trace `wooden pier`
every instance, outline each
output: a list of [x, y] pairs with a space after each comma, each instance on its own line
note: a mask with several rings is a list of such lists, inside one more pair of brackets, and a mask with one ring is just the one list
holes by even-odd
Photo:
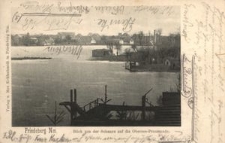
[[[82, 107], [77, 104], [77, 98], [76, 89], [70, 90], [70, 101], [62, 102], [58, 105], [64, 106], [69, 112], [71, 117], [71, 125], [86, 126], [124, 126], [142, 125], [144, 126], [148, 125], [157, 126], [181, 126], [180, 105], [180, 94], [176, 92], [163, 92], [162, 103], [164, 104], [161, 106], [154, 106], [147, 100], [146, 96], [151, 90], [151, 89], [144, 95], [142, 97], [142, 106], [129, 106], [124, 104], [122, 105], [113, 105], [108, 103], [111, 99], [107, 100], [107, 86], [105, 86], [105, 96], [104, 100], [100, 98], [90, 102]], [[140, 119], [127, 120], [126, 117], [128, 112], [138, 112], [142, 114]], [[121, 119], [111, 119], [112, 115], [110, 114], [114, 112], [120, 113]], [[146, 113], [150, 113], [154, 113], [154, 119], [149, 120], [146, 116]]]

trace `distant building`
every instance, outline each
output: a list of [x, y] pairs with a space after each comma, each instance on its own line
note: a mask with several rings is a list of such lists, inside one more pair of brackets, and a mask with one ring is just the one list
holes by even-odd
[[91, 40], [91, 44], [96, 44], [96, 41], [93, 37]]
[[31, 39], [30, 37], [30, 42], [34, 44], [38, 43], [38, 39], [36, 37], [32, 37]]
[[103, 57], [111, 55], [110, 54], [110, 50], [108, 49], [94, 49], [96, 50], [92, 50], [92, 57]]
[[132, 45], [134, 44], [134, 40], [132, 39], [131, 38], [129, 44]]
[[75, 33], [71, 32], [59, 32], [58, 35], [60, 39], [65, 39], [69, 36], [71, 39], [71, 40], [75, 39]]
[[121, 38], [119, 41], [119, 44], [123, 45], [124, 43], [124, 42]]
[[127, 56], [127, 60], [131, 62], [136, 62], [141, 63], [143, 60], [143, 52], [130, 52], [132, 53], [128, 53]]
[[54, 45], [55, 43], [54, 44], [54, 39], [50, 37], [49, 39], [44, 40], [44, 45], [49, 45], [47, 46], [51, 45]]

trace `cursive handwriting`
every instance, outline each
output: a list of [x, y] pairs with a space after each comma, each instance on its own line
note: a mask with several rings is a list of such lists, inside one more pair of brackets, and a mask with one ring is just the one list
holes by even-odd
[[80, 24], [82, 21], [82, 19], [75, 19], [74, 21], [74, 17], [79, 17], [82, 15], [76, 14], [67, 14], [49, 13], [22, 13], [16, 12], [13, 14], [12, 21], [21, 25], [23, 30], [28, 30], [35, 29], [33, 28], [43, 24], [46, 25], [45, 28], [46, 26], [45, 30], [67, 30], [71, 23]]
[[17, 134], [15, 131], [9, 130], [9, 131], [4, 133], [3, 138], [4, 139], [9, 140], [13, 142], [20, 142], [18, 143], [23, 142], [29, 143], [28, 142], [32, 139], [31, 135], [26, 134], [22, 134], [18, 135]]
[[[184, 21], [185, 23], [183, 35], [187, 43], [192, 42], [191, 44], [197, 45], [193, 49], [193, 51], [198, 52], [199, 61], [199, 65], [195, 64], [192, 70], [194, 70], [194, 78], [192, 89], [193, 100], [188, 102], [193, 102], [194, 110], [194, 130], [193, 128], [194, 136], [194, 141], [201, 142], [198, 136], [200, 131], [208, 127], [208, 135], [209, 142], [214, 143], [219, 143], [224, 142], [221, 134], [222, 132], [221, 125], [223, 119], [222, 118], [221, 110], [224, 108], [223, 105], [224, 104], [223, 100], [224, 90], [225, 92], [224, 83], [225, 80], [223, 67], [224, 63], [224, 22], [225, 18], [223, 10], [209, 4], [205, 2], [201, 2], [201, 7], [203, 11], [198, 19], [192, 18], [189, 12], [195, 9], [193, 6], [187, 5], [185, 6], [184, 17]], [[204, 120], [204, 117], [209, 117], [205, 122], [206, 127], [202, 127], [200, 121]], [[198, 90], [196, 85], [200, 83], [202, 86], [202, 90]], [[200, 109], [204, 109], [208, 112], [201, 112]], [[194, 37], [187, 36], [189, 32], [191, 36], [194, 35]], [[202, 101], [200, 105], [199, 103], [195, 100]], [[185, 32], [187, 33], [185, 36]], [[183, 92], [185, 93], [185, 89]]]
[[182, 83], [183, 87], [183, 93], [182, 95], [187, 98], [189, 98], [192, 94], [192, 84], [190, 80], [191, 78], [192, 80], [192, 60], [188, 59], [186, 55], [184, 53], [183, 58], [183, 85]]
[[20, 6], [22, 8], [25, 10], [34, 11], [34, 12], [47, 13], [51, 13], [52, 9], [54, 5], [55, 4], [40, 4], [39, 2], [35, 1], [26, 1], [28, 2], [21, 3]]
[[56, 53], [58, 55], [62, 53], [68, 53], [74, 55], [76, 55], [78, 60], [78, 58], [79, 58], [83, 48], [81, 45], [75, 46], [67, 46], [63, 45], [65, 46], [50, 46], [44, 49], [44, 51], [46, 50], [51, 53]]
[[134, 11], [136, 12], [140, 12], [145, 11], [149, 12], [149, 14], [160, 14], [165, 15], [163, 14], [170, 16], [173, 11], [173, 7], [167, 6], [162, 7], [158, 8], [160, 7], [150, 6], [146, 6], [140, 5], [142, 6], [136, 6]]
[[192, 9], [195, 9], [195, 5], [189, 4], [185, 4], [184, 6], [183, 21], [183, 25], [182, 36], [184, 37], [185, 41], [189, 43], [190, 39], [188, 32], [189, 34], [189, 28], [194, 26], [193, 25], [193, 24], [189, 18], [189, 16], [191, 12], [190, 12], [192, 7]]
[[102, 32], [103, 31], [106, 29], [107, 29], [111, 28], [109, 27], [115, 25], [120, 25], [122, 26], [122, 30], [125, 32], [130, 32], [132, 29], [132, 27], [136, 19], [131, 17], [130, 18], [124, 19], [113, 19], [109, 20], [105, 19], [98, 19], [98, 24], [100, 27]]
[[69, 3], [69, 6], [68, 6], [64, 3], [63, 2], [64, 6], [63, 6], [61, 2], [58, 2], [58, 9], [60, 13], [66, 13], [81, 14], [88, 14], [90, 12], [90, 8], [87, 6], [83, 6], [81, 5], [77, 6], [73, 6], [72, 2]]
[[[178, 142], [185, 143], [190, 141], [190, 137], [188, 136], [184, 136], [179, 132], [175, 131], [173, 134], [159, 133], [153, 134], [155, 133], [148, 134], [144, 134], [140, 135], [136, 134], [128, 134], [124, 131], [125, 136], [114, 136], [116, 135], [110, 133], [106, 134], [103, 136], [100, 135], [95, 133], [87, 132], [76, 134], [70, 134], [69, 136], [65, 134], [57, 134], [43, 135], [39, 134], [32, 136], [29, 134], [17, 134], [17, 132], [12, 130], [8, 130], [10, 131], [4, 133], [3, 138], [6, 141], [16, 142], [17, 143], [21, 143], [26, 142], [24, 143], [33, 142], [41, 143], [44, 142], [52, 142], [56, 143], [63, 142], [71, 143], [90, 142], [110, 142], [131, 143], [139, 143], [150, 142], [148, 143], [157, 142]], [[122, 131], [124, 130], [119, 130]]]
[[94, 8], [97, 12], [104, 13], [108, 13], [113, 15], [117, 15], [125, 13], [124, 12], [125, 7], [123, 6], [94, 6]]

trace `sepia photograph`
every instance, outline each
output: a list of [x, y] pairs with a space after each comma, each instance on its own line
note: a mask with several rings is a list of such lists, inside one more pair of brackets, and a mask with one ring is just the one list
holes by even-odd
[[[12, 26], [11, 42], [12, 90], [12, 126], [16, 127], [19, 126], [181, 126], [181, 98], [180, 87], [181, 89], [180, 72], [181, 65], [180, 58], [181, 41], [180, 34], [180, 7], [174, 6], [134, 6], [126, 7], [122, 6], [110, 7], [78, 7], [71, 9], [60, 7], [51, 7], [46, 5], [44, 10], [47, 12], [40, 13], [35, 10], [37, 3], [33, 2], [21, 4], [21, 9], [25, 8], [32, 12], [22, 14], [17, 12], [17, 8], [13, 9], [12, 17], [13, 21]], [[55, 12], [49, 13], [50, 9]], [[61, 11], [60, 15], [57, 11]]]
[[14, 1], [0, 0], [0, 74], [0, 137], [0, 143], [51, 143], [79, 143], [83, 142], [92, 143], [105, 143], [110, 142], [121, 143], [225, 143], [222, 129], [225, 125], [224, 95], [225, 91], [225, 42], [224, 37], [225, 17], [224, 8], [225, 0], [203, 0], [199, 1], [187, 0], [183, 1], [175, 0], [166, 0], [162, 2], [155, 0], [117, 0], [65, 1], [55, 0], [51, 1], [41, 0], [20, 0]]

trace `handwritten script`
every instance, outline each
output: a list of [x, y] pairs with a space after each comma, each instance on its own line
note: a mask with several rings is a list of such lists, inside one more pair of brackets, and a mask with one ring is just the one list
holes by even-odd
[[[142, 6], [127, 7], [122, 5], [120, 6], [91, 6], [75, 5], [71, 2], [61, 2], [49, 4], [41, 4], [36, 1], [29, 1], [27, 2], [21, 3], [19, 7], [15, 9], [12, 15], [12, 22], [22, 27], [22, 30], [26, 31], [27, 30], [40, 29], [40, 27], [46, 31], [61, 30], [67, 30], [76, 27], [85, 23], [90, 23], [98, 26], [101, 31], [105, 31], [109, 29], [112, 30], [113, 26], [120, 27], [123, 32], [130, 32], [135, 24], [136, 20], [133, 15], [126, 16], [127, 12], [133, 11], [135, 13], [147, 12], [148, 14], [155, 15], [157, 14], [169, 16], [174, 12], [173, 7], [169, 6], [146, 6], [140, 5]], [[92, 11], [93, 12], [100, 15], [97, 17], [91, 15]], [[90, 15], [91, 21], [92, 22], [88, 21], [87, 15]], [[121, 17], [117, 17], [120, 15], [125, 15]], [[104, 15], [110, 15], [107, 17]]]
[[[190, 45], [194, 47], [186, 50], [192, 50], [193, 54], [196, 59], [192, 67], [193, 68], [184, 66], [183, 70], [184, 72], [183, 93], [182, 95], [188, 98], [191, 94], [194, 95], [192, 102], [194, 122], [193, 135], [194, 141], [201, 142], [205, 139], [197, 137], [207, 135], [210, 143], [220, 143], [224, 142], [222, 135], [221, 124], [222, 126], [222, 113], [221, 109], [224, 108], [224, 102], [223, 98], [225, 89], [224, 84], [225, 79], [224, 74], [224, 46], [224, 24], [225, 16], [224, 11], [217, 7], [209, 4], [205, 2], [200, 2], [198, 8], [204, 9], [202, 10], [201, 17], [195, 18], [192, 14], [197, 11], [197, 9], [197, 5], [187, 4], [184, 5], [183, 21], [183, 25], [182, 34], [185, 43]], [[194, 62], [189, 59], [184, 58], [184, 62], [188, 63]], [[203, 131], [207, 128], [208, 130], [207, 134], [203, 133]], [[204, 127], [200, 124], [204, 120]], [[194, 79], [190, 76], [194, 74]], [[203, 108], [205, 112], [201, 112]], [[195, 72], [190, 72], [193, 70]]]
[[79, 58], [83, 48], [81, 45], [75, 46], [67, 46], [63, 45], [65, 46], [50, 46], [44, 49], [44, 51], [46, 50], [51, 53], [56, 53], [54, 54], [58, 55], [62, 53], [67, 53], [77, 56], [77, 60]]
[[[73, 142], [100, 142], [100, 141], [104, 142], [108, 142], [133, 143], [142, 143], [146, 142], [150, 143], [157, 142], [169, 142], [174, 141], [181, 142], [185, 143], [190, 141], [190, 137], [186, 136], [185, 137], [180, 134], [180, 132], [175, 132], [173, 135], [160, 133], [154, 134], [150, 131], [152, 130], [146, 131], [150, 133], [148, 134], [142, 134], [141, 136], [137, 134], [133, 135], [128, 134], [132, 131], [128, 130], [119, 130], [115, 132], [119, 133], [123, 133], [126, 135], [122, 137], [109, 134], [107, 134], [106, 133], [104, 137], [96, 133], [92, 133], [92, 132], [87, 130], [82, 133], [76, 134], [73, 135], [75, 136], [68, 136], [65, 134], [51, 134], [47, 136], [41, 134], [37, 134], [33, 136], [29, 134], [20, 134], [15, 131], [11, 130], [4, 132], [3, 139], [5, 139], [12, 142], [22, 143], [35, 142], [57, 142], [55, 143], [64, 142], [68, 142], [66, 143]], [[96, 130], [98, 131], [96, 132], [102, 132], [100, 131]]]
[[183, 78], [182, 91], [181, 93], [183, 97], [188, 98], [188, 105], [191, 109], [193, 105], [193, 96], [192, 98], [193, 93], [193, 89], [192, 87], [193, 83], [192, 79], [193, 75], [193, 65], [192, 67], [193, 62], [191, 58], [190, 60], [184, 53], [182, 62], [183, 64], [182, 70], [183, 74]]
[[101, 27], [101, 31], [103, 31], [105, 29], [109, 29], [110, 27], [111, 26], [116, 25], [120, 25], [124, 28], [122, 28], [123, 32], [130, 32], [132, 30], [132, 26], [134, 23], [136, 19], [131, 17], [127, 19], [121, 19], [123, 20], [117, 19], [114, 20], [114, 19], [109, 20], [105, 19], [99, 19], [98, 25]]

